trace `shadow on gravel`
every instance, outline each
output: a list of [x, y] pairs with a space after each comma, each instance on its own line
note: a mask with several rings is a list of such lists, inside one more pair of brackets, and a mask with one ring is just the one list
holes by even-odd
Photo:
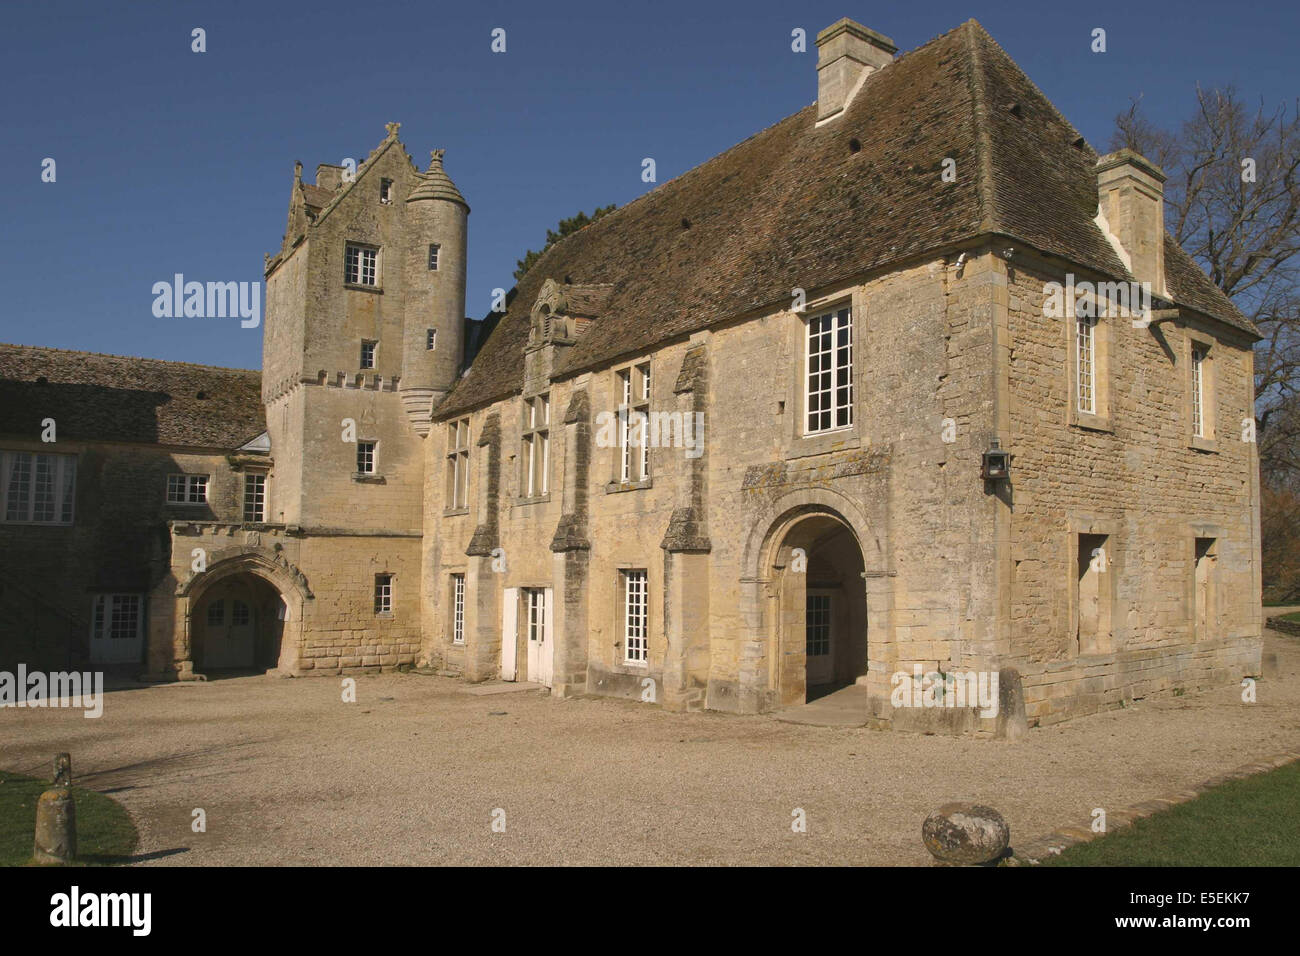
[[92, 865], [129, 865], [177, 855], [190, 852], [189, 847], [179, 847], [170, 849], [154, 851], [148, 853], [127, 855], [113, 855], [83, 854], [78, 856], [77, 862]]

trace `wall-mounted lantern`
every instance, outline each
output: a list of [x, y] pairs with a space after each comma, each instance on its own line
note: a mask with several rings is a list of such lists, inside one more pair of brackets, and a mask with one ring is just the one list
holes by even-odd
[[986, 480], [1000, 480], [1009, 478], [1010, 461], [1011, 457], [1010, 453], [1001, 449], [999, 439], [993, 438], [990, 442], [990, 448], [983, 453], [981, 475]]

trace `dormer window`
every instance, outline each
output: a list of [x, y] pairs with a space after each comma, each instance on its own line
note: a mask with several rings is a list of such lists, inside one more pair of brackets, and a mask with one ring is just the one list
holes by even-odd
[[385, 178], [380, 180], [380, 200], [381, 204], [391, 204], [392, 200], [392, 192], [393, 182], [389, 179]]

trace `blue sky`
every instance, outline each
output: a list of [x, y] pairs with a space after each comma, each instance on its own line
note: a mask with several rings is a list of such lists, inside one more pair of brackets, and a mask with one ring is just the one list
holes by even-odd
[[[151, 287], [179, 272], [199, 281], [260, 281], [264, 253], [279, 249], [295, 159], [301, 159], [309, 182], [317, 163], [363, 158], [383, 138], [385, 121], [402, 121], [402, 139], [421, 166], [434, 146], [446, 148], [446, 167], [471, 205], [467, 312], [484, 315], [494, 286], [510, 287], [515, 261], [563, 217], [610, 202], [622, 205], [652, 187], [641, 181], [641, 158], [653, 156], [662, 183], [815, 100], [815, 51], [792, 53], [790, 31], [801, 26], [809, 36], [845, 15], [890, 36], [904, 52], [975, 16], [1097, 149], [1105, 148], [1114, 116], [1138, 93], [1155, 120], [1180, 121], [1192, 104], [1194, 87], [1230, 84], [1272, 106], [1300, 94], [1293, 42], [1300, 29], [1300, 5], [1210, 3], [920, 3], [870, 4], [854, 0], [610, 3], [370, 2], [32, 2], [8, 0], [0, 31], [0, 71], [7, 94], [0, 146], [0, 250], [11, 279], [0, 309], [0, 341], [247, 367], [260, 366], [261, 329], [242, 329], [237, 319], [155, 319]], [[191, 29], [206, 30], [207, 53], [191, 53]], [[1107, 30], [1107, 53], [1090, 52], [1091, 31]], [[43, 158], [57, 160], [57, 182], [41, 182]], [[491, 52], [491, 30], [506, 29], [506, 53]]]

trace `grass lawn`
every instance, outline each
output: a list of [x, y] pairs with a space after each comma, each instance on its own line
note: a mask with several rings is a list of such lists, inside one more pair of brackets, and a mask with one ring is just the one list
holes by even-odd
[[1191, 801], [1175, 806], [1085, 844], [1076, 845], [1040, 864], [1044, 866], [1300, 866], [1300, 831], [1295, 822], [1300, 816], [1300, 760], [1269, 772], [1216, 787]]
[[[106, 865], [123, 862], [134, 850], [137, 844], [136, 830], [124, 808], [108, 796], [74, 786], [73, 793], [76, 808], [78, 865]], [[29, 864], [32, 858], [37, 801], [41, 793], [50, 788], [48, 781], [0, 771], [0, 866], [16, 866]]]
[[1289, 614], [1281, 615], [1280, 619], [1284, 621], [1300, 623], [1300, 612], [1294, 612]]

